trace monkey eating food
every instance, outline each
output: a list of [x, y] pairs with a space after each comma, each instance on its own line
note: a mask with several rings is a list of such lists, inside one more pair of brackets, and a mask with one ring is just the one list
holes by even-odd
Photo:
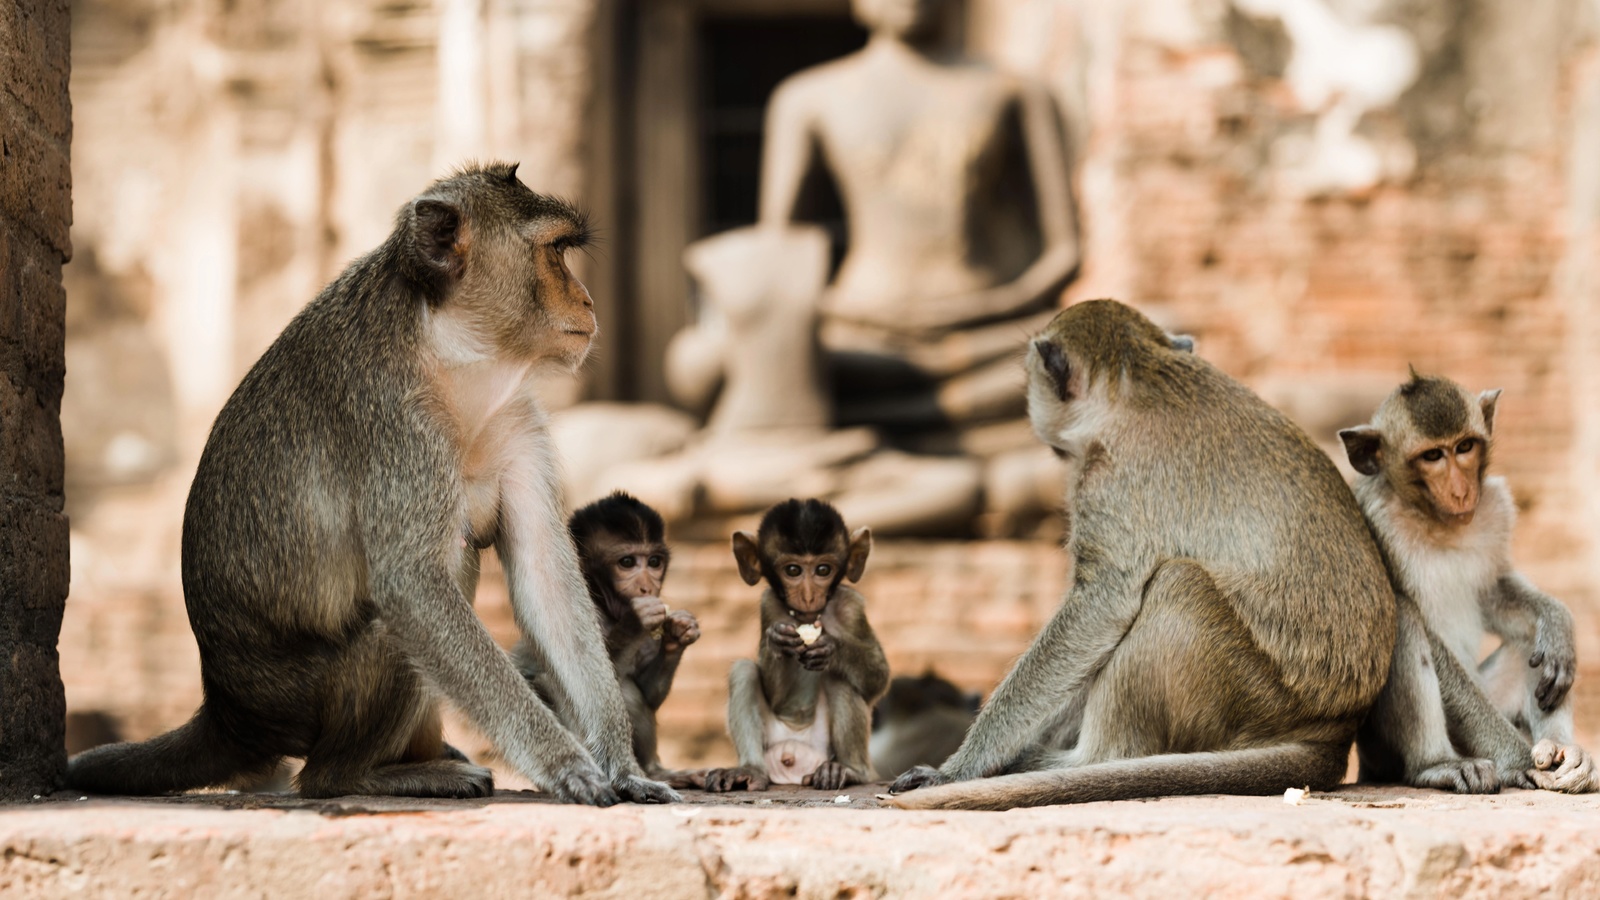
[[[701, 637], [696, 616], [685, 610], [669, 610], [660, 597], [670, 562], [670, 550], [665, 541], [663, 520], [655, 510], [625, 492], [617, 491], [574, 512], [568, 526], [578, 554], [591, 599], [600, 615], [605, 644], [620, 686], [631, 726], [634, 756], [650, 777], [670, 781], [679, 775], [663, 768], [658, 757], [656, 712], [668, 696], [685, 648]], [[515, 652], [520, 668], [542, 698], [552, 696], [556, 689], [545, 671], [538, 667], [532, 646], [524, 644]]]
[[[1416, 372], [1383, 402], [1369, 424], [1339, 431], [1358, 478], [1354, 488], [1386, 558], [1401, 606], [1390, 679], [1358, 741], [1362, 780], [1393, 781], [1466, 793], [1496, 792], [1503, 786], [1540, 787], [1574, 793], [1600, 790], [1600, 777], [1590, 753], [1574, 743], [1571, 689], [1576, 668], [1573, 618], [1564, 605], [1540, 591], [1511, 567], [1510, 554], [1516, 509], [1504, 479], [1488, 477], [1499, 389], [1472, 395], [1449, 379], [1419, 376]], [[1501, 639], [1502, 644], [1480, 663], [1480, 646], [1487, 630]]]
[[1353, 736], [1385, 682], [1394, 638], [1394, 597], [1376, 545], [1347, 486], [1332, 463], [1300, 429], [1241, 385], [1192, 353], [1192, 340], [1172, 337], [1127, 305], [1101, 299], [1068, 306], [1029, 345], [1026, 361], [1029, 416], [1036, 434], [1068, 464], [1066, 504], [1074, 580], [1062, 604], [985, 704], [958, 751], [939, 768], [916, 767], [893, 782], [894, 806], [986, 809], [1170, 795], [1216, 793], [1273, 794], [1292, 786], [1326, 789], [1342, 780]]
[[[678, 799], [668, 786], [645, 779], [631, 751], [626, 713], [565, 523], [546, 418], [532, 391], [532, 375], [541, 368], [577, 369], [597, 333], [592, 299], [566, 266], [564, 254], [589, 239], [584, 217], [569, 205], [535, 193], [517, 179], [514, 164], [465, 167], [404, 205], [384, 244], [353, 263], [293, 319], [247, 374], [215, 420], [189, 493], [182, 534], [182, 579], [187, 609], [199, 650], [205, 701], [187, 724], [147, 742], [96, 747], [70, 760], [67, 784], [98, 793], [150, 794], [223, 784], [272, 769], [284, 756], [305, 758], [296, 786], [307, 798], [360, 793], [474, 798], [492, 792], [491, 772], [462, 760], [441, 741], [440, 694], [454, 702], [515, 768], [565, 801], [598, 805]], [[472, 611], [479, 550], [492, 545], [503, 564], [516, 622], [550, 674], [555, 703], [575, 734], [538, 698]]]
[[768, 509], [755, 533], [734, 533], [731, 543], [741, 577], [751, 586], [767, 581], [760, 603], [761, 629], [757, 660], [739, 659], [729, 676], [728, 728], [740, 761], [736, 768], [713, 769], [702, 774], [706, 791], [764, 790], [771, 784], [802, 784], [829, 791], [876, 779], [868, 753], [871, 706], [888, 688], [888, 661], [867, 620], [863, 595], [842, 582], [856, 583], [862, 577], [871, 547], [871, 533], [864, 527], [850, 533], [838, 512], [824, 500], [790, 500]]

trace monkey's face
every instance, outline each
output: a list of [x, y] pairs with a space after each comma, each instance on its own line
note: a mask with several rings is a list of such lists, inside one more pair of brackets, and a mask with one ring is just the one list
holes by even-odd
[[808, 624], [814, 622], [822, 613], [843, 573], [844, 553], [827, 553], [823, 554], [778, 554], [772, 561], [772, 573], [776, 581], [775, 587], [797, 620]]
[[659, 596], [665, 579], [668, 561], [664, 548], [660, 545], [647, 543], [619, 543], [608, 546], [607, 569], [616, 594], [628, 599], [646, 596]]
[[1444, 378], [1419, 376], [1413, 371], [1412, 379], [1395, 390], [1379, 408], [1370, 424], [1340, 431], [1351, 465], [1363, 475], [1383, 475], [1391, 489], [1408, 505], [1450, 527], [1470, 524], [1476, 511], [1489, 462], [1493, 421], [1499, 390], [1486, 391], [1474, 397], [1459, 386]]
[[534, 360], [547, 360], [570, 370], [576, 369], [586, 357], [598, 332], [592, 299], [586, 288], [570, 271], [566, 256], [582, 241], [569, 222], [543, 223], [517, 238], [524, 246], [515, 266], [502, 277], [519, 286], [512, 296], [518, 298], [520, 308], [511, 312], [501, 336], [502, 345], [519, 357]]
[[1478, 433], [1466, 432], [1438, 442], [1431, 442], [1409, 448], [1404, 458], [1412, 484], [1422, 487], [1434, 514], [1440, 522], [1453, 525], [1470, 524], [1479, 501], [1486, 456], [1486, 439]]

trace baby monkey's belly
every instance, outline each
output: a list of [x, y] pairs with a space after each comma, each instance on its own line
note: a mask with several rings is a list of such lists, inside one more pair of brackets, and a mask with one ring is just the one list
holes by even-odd
[[819, 766], [830, 759], [826, 695], [819, 692], [815, 712], [809, 723], [799, 727], [793, 726], [773, 715], [766, 723], [765, 744], [765, 765], [768, 777], [775, 784], [799, 784]]

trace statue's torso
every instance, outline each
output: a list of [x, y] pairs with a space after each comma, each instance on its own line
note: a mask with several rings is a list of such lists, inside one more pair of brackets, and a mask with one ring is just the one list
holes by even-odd
[[918, 298], [982, 290], [1015, 276], [1015, 266], [989, 252], [976, 229], [983, 225], [989, 207], [1002, 201], [998, 191], [1009, 151], [1022, 140], [1016, 83], [1004, 75], [975, 66], [938, 65], [926, 62], [890, 64], [859, 54], [796, 76], [812, 96], [813, 123], [827, 166], [839, 186], [849, 219], [850, 245], [830, 293], [851, 303], [892, 305]]

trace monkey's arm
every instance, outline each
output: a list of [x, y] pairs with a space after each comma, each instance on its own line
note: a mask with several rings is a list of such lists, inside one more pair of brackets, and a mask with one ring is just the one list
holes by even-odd
[[1541, 710], [1548, 712], [1556, 708], [1565, 698], [1573, 683], [1576, 667], [1573, 620], [1570, 612], [1561, 602], [1539, 590], [1519, 573], [1510, 572], [1500, 578], [1484, 597], [1481, 605], [1488, 628], [1507, 641], [1532, 649], [1527, 661], [1529, 666], [1542, 669], [1534, 696]]
[[638, 687], [645, 703], [652, 710], [657, 710], [664, 702], [669, 693], [683, 654], [682, 648], [670, 650], [663, 648], [661, 652], [635, 675], [633, 680]]
[[889, 667], [884, 652], [869, 623], [864, 611], [864, 602], [858, 593], [840, 585], [834, 603], [843, 603], [836, 617], [843, 628], [842, 633], [830, 635], [834, 645], [832, 663], [827, 671], [846, 681], [869, 705], [875, 703], [887, 691], [889, 680]]
[[[985, 705], [958, 751], [937, 771], [941, 780], [958, 781], [996, 774], [1037, 740], [1043, 729], [1056, 720], [1062, 707], [1071, 703], [1127, 632], [1141, 605], [1143, 579], [1133, 573], [1153, 571], [1155, 565], [1141, 565], [1142, 560], [1128, 560], [1129, 568], [1109, 563], [1091, 551], [1080, 551], [1075, 570], [1075, 581], [1059, 609], [1007, 675]], [[897, 790], [921, 785], [896, 782]]]
[[1526, 772], [1534, 766], [1529, 745], [1511, 723], [1495, 708], [1472, 677], [1461, 665], [1452, 652], [1429, 628], [1426, 632], [1439, 683], [1439, 687], [1451, 738], [1470, 757], [1492, 760], [1503, 785], [1518, 787], [1533, 787]]

